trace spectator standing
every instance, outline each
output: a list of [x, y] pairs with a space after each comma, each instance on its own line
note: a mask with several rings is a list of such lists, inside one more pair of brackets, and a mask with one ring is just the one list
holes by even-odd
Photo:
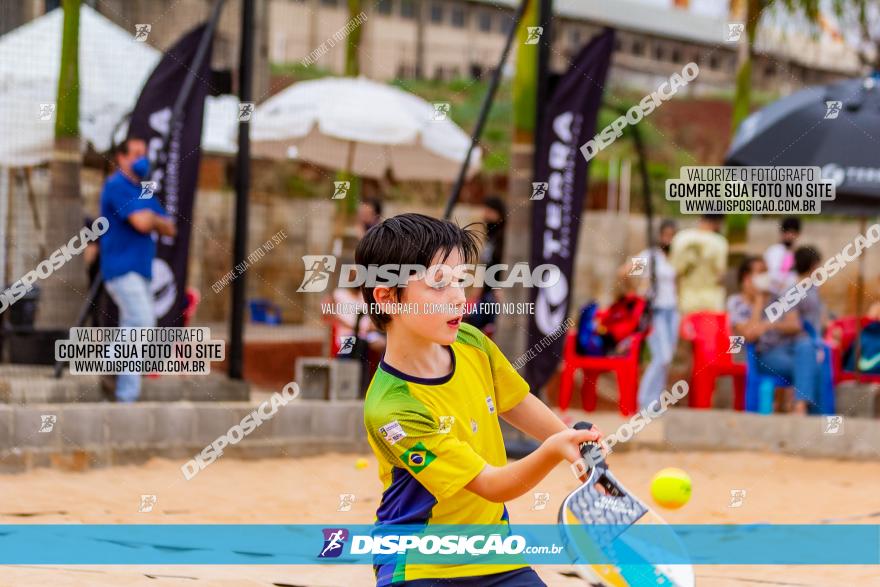
[[[648, 339], [651, 356], [651, 360], [641, 379], [638, 394], [639, 405], [643, 408], [658, 400], [667, 381], [669, 367], [672, 361], [678, 341], [679, 317], [675, 270], [669, 262], [667, 255], [677, 230], [676, 222], [665, 219], [660, 225], [658, 247], [641, 251], [635, 258], [644, 260], [646, 266], [641, 278], [654, 286], [653, 291], [649, 291], [648, 298], [651, 302], [652, 316], [652, 329]], [[626, 275], [632, 274], [633, 264], [631, 260], [622, 268]], [[651, 280], [651, 269], [653, 265], [656, 280]]]
[[357, 217], [359, 238], [363, 238], [368, 230], [382, 221], [382, 205], [381, 201], [375, 198], [364, 198], [358, 206]]
[[791, 285], [794, 279], [795, 264], [794, 253], [794, 246], [801, 233], [801, 223], [798, 217], [785, 217], [780, 224], [780, 242], [770, 246], [764, 254], [764, 260], [767, 266], [773, 288], [778, 291], [786, 289]]
[[[101, 214], [109, 220], [109, 228], [101, 239], [100, 266], [106, 289], [119, 309], [120, 327], [155, 327], [155, 316], [151, 287], [152, 263], [156, 253], [154, 234], [172, 236], [176, 235], [176, 227], [156, 198], [150, 193], [144, 198], [141, 182], [149, 176], [150, 163], [146, 156], [146, 143], [140, 138], [129, 138], [116, 149], [115, 157], [118, 168], [105, 182], [101, 196]], [[115, 394], [118, 402], [135, 402], [140, 395], [141, 377], [136, 372], [117, 375]]]
[[720, 214], [708, 214], [703, 216], [696, 227], [684, 229], [678, 232], [673, 239], [670, 247], [669, 260], [678, 277], [679, 310], [684, 314], [700, 311], [723, 311], [725, 291], [720, 283], [727, 268], [728, 242], [720, 233], [724, 217]]

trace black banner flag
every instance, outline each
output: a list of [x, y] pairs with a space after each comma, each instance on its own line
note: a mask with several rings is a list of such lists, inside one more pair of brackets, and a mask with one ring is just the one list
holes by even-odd
[[[152, 287], [158, 326], [181, 326], [186, 302], [185, 292], [192, 217], [201, 153], [200, 147], [205, 99], [211, 91], [210, 48], [213, 39], [207, 39], [207, 54], [196, 64], [199, 46], [206, 34], [211, 34], [208, 22], [191, 30], [166, 52], [146, 83], [132, 114], [129, 125], [129, 135], [146, 139], [151, 163], [150, 181], [154, 182], [153, 193], [176, 223], [177, 233], [176, 237], [160, 236], [157, 245], [157, 255], [153, 262]], [[183, 106], [176, 116], [172, 116], [175, 104], [181, 99]], [[189, 77], [194, 77], [194, 82], [186, 83]]]
[[535, 193], [543, 193], [543, 198], [533, 197], [531, 267], [549, 263], [558, 267], [561, 276], [555, 286], [532, 289], [535, 312], [529, 321], [527, 348], [534, 351], [534, 358], [526, 364], [525, 378], [536, 393], [556, 371], [565, 340], [566, 322], [570, 306], [573, 271], [581, 215], [587, 186], [588, 163], [579, 148], [595, 135], [597, 119], [614, 43], [614, 31], [608, 29], [595, 37], [574, 59], [570, 68], [559, 80], [543, 115], [543, 127], [536, 130], [536, 148], [539, 155], [535, 171]]

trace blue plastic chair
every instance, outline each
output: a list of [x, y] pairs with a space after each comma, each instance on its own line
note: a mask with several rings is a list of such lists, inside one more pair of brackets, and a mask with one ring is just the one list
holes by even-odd
[[[745, 411], [766, 414], [773, 412], [773, 402], [776, 387], [791, 387], [791, 383], [783, 377], [761, 372], [758, 363], [757, 352], [753, 344], [747, 344], [746, 392], [745, 403]], [[833, 377], [831, 358], [831, 351], [808, 322], [803, 322], [803, 328], [819, 349], [825, 349], [824, 358], [821, 368], [821, 385], [819, 391], [818, 405], [809, 407], [811, 413], [830, 415], [835, 413], [835, 403]]]
[[254, 299], [249, 302], [249, 306], [251, 317], [251, 321], [255, 323], [262, 323], [272, 325], [277, 325], [281, 323], [281, 310], [279, 306], [266, 299]]
[[766, 414], [772, 413], [775, 390], [778, 387], [790, 387], [791, 383], [781, 376], [763, 373], [759, 369], [759, 364], [755, 345], [750, 343], [746, 345], [747, 354], [746, 377], [745, 411]]

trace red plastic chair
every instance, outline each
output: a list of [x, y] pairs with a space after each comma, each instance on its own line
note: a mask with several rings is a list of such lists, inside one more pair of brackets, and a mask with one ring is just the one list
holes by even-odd
[[[854, 344], [856, 335], [856, 319], [853, 315], [835, 320], [828, 324], [825, 335], [825, 342], [830, 349], [834, 385], [844, 381], [875, 382], [880, 384], [880, 375], [848, 371], [844, 371], [843, 359], [849, 348]], [[862, 329], [872, 321], [862, 316]]]
[[631, 335], [628, 353], [623, 356], [589, 356], [579, 355], [576, 351], [576, 331], [570, 331], [566, 338], [563, 357], [564, 363], [560, 384], [559, 399], [559, 408], [564, 411], [568, 409], [571, 398], [575, 372], [579, 369], [583, 371], [583, 380], [581, 391], [583, 410], [588, 411], [595, 411], [597, 400], [596, 386], [599, 373], [614, 372], [617, 377], [619, 392], [619, 409], [622, 415], [630, 416], [636, 413], [637, 405], [639, 356], [645, 333], [641, 332]]
[[187, 304], [183, 312], [183, 325], [188, 326], [196, 312], [200, 302], [201, 297], [198, 289], [190, 286], [186, 288], [185, 293]]
[[[746, 363], [734, 363], [732, 354], [728, 354], [731, 334], [726, 313], [718, 312], [697, 312], [685, 316], [680, 326], [680, 335], [682, 339], [691, 341], [693, 349], [693, 370], [691, 376], [689, 391], [689, 406], [695, 408], [711, 408], [716, 381], [720, 376], [732, 376], [734, 387], [734, 406], [736, 410], [743, 410], [745, 406]], [[740, 352], [746, 353], [745, 345]]]

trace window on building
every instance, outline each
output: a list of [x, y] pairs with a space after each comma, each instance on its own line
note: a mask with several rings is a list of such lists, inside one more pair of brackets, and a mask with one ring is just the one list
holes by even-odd
[[640, 40], [635, 40], [632, 44], [632, 54], [640, 56], [644, 54], [644, 43]]
[[478, 26], [480, 31], [484, 32], [488, 32], [492, 30], [492, 16], [490, 12], [486, 11], [480, 11], [478, 14]]
[[765, 76], [767, 77], [771, 77], [775, 76], [776, 72], [776, 68], [775, 63], [771, 62], [766, 65], [765, 70]]
[[665, 48], [661, 42], [657, 42], [654, 47], [654, 58], [659, 61], [665, 60], [666, 53]]
[[498, 19], [500, 32], [506, 35], [508, 35], [513, 25], [513, 14], [501, 14], [500, 18]]
[[718, 70], [720, 63], [719, 57], [714, 53], [712, 53], [709, 58], [709, 68], [713, 70]]
[[621, 37], [616, 35], [614, 39], [614, 51], [619, 52], [623, 50], [623, 42], [621, 38]]
[[416, 9], [414, 0], [401, 0], [400, 5], [400, 14], [402, 18], [411, 19], [415, 18], [416, 13]]
[[673, 48], [671, 56], [671, 60], [676, 63], [680, 63], [682, 59], [682, 57], [681, 50], [677, 48]]
[[433, 2], [430, 7], [430, 18], [431, 22], [436, 23], [442, 23], [444, 14], [443, 7], [442, 3], [437, 2]]
[[392, 13], [392, 4], [391, 0], [378, 0], [377, 7], [379, 14], [383, 14], [388, 15]]
[[451, 22], [454, 27], [460, 28], [464, 28], [466, 25], [466, 15], [464, 6], [456, 5], [451, 8]]
[[338, 0], [321, 0], [321, 4], [325, 6], [332, 7], [336, 7], [338, 4]]
[[570, 28], [569, 31], [569, 39], [571, 44], [576, 46], [581, 44], [581, 30], [577, 28]]

